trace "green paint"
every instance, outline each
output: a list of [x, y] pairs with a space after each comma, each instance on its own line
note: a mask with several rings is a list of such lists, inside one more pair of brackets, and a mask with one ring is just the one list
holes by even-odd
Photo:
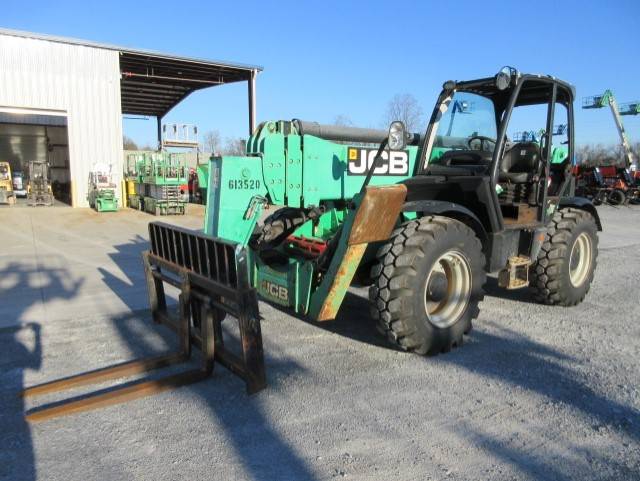
[[267, 192], [262, 171], [262, 160], [258, 157], [212, 157], [209, 166], [210, 173], [207, 185], [208, 198], [205, 212], [204, 233], [210, 235], [235, 241], [244, 244], [253, 230], [257, 218], [245, 218], [246, 213], [250, 206], [252, 199], [256, 196], [265, 197]]
[[333, 311], [337, 312], [343, 300], [352, 278], [359, 264], [360, 258], [355, 262], [349, 262], [343, 266], [343, 262], [346, 253], [349, 247], [348, 242], [351, 231], [357, 210], [363, 197], [359, 194], [353, 199], [354, 207], [344, 219], [343, 227], [335, 254], [332, 259], [327, 273], [323, 277], [321, 282], [312, 294], [309, 312], [310, 316], [316, 320], [324, 303], [327, 298], [337, 274], [341, 267], [345, 270], [342, 279], [347, 281], [347, 284], [341, 284], [336, 292], [328, 300]]
[[[247, 141], [247, 156], [212, 157], [209, 162], [207, 179], [200, 185], [207, 188], [207, 197], [204, 228], [206, 234], [238, 242], [246, 245], [254, 229], [262, 208], [256, 199], [267, 198], [272, 205], [308, 208], [322, 205], [326, 210], [315, 222], [308, 221], [296, 229], [294, 235], [320, 240], [330, 240], [343, 225], [339, 244], [326, 274], [317, 271], [316, 263], [288, 249], [286, 243], [278, 248], [283, 253], [283, 260], [266, 265], [256, 254], [251, 255], [251, 279], [261, 296], [273, 302], [290, 308], [299, 314], [317, 314], [347, 251], [347, 242], [365, 175], [368, 156], [372, 159], [371, 146], [350, 145], [328, 141], [309, 135], [300, 136], [292, 123], [280, 121], [270, 121], [262, 124]], [[373, 175], [370, 185], [385, 185], [397, 183], [412, 176], [419, 153], [418, 147], [408, 147], [404, 152], [396, 153], [381, 169], [378, 174], [390, 172], [394, 175]], [[343, 278], [346, 283], [333, 292], [331, 302], [337, 311], [359, 262], [344, 266], [348, 275]], [[203, 168], [199, 175], [207, 173]]]
[[277, 304], [290, 308], [297, 314], [306, 315], [308, 311], [314, 268], [313, 262], [290, 257], [285, 264], [276, 264], [268, 265], [261, 261], [258, 256], [252, 256], [252, 277], [253, 283], [261, 297]]
[[118, 206], [117, 199], [113, 191], [109, 191], [107, 192], [103, 191], [94, 201], [97, 212], [115, 212], [118, 210]]
[[144, 154], [144, 158], [142, 168], [142, 182], [147, 184], [164, 185], [182, 185], [187, 183], [188, 170], [186, 166], [186, 160], [185, 155], [180, 153], [158, 152]]

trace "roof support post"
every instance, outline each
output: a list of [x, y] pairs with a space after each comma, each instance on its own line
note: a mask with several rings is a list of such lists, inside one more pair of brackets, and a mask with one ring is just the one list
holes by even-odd
[[257, 70], [253, 68], [250, 72], [250, 76], [248, 80], [248, 91], [249, 113], [249, 135], [252, 135], [255, 129], [256, 117], [256, 82]]
[[158, 150], [162, 150], [162, 133], [161, 129], [162, 119], [161, 115], [156, 117], [157, 121], [157, 132]]

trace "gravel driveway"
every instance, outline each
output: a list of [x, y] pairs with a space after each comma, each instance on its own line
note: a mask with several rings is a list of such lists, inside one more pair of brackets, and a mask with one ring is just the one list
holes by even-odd
[[[390, 349], [375, 331], [363, 290], [353, 289], [335, 322], [319, 324], [302, 321], [261, 302], [269, 389], [247, 398], [243, 383], [219, 366], [209, 381], [125, 404], [32, 425], [23, 421], [23, 411], [61, 398], [60, 394], [24, 401], [16, 395], [23, 387], [140, 356], [159, 354], [174, 345], [172, 334], [149, 321], [140, 252], [146, 248], [147, 215], [131, 211], [100, 215], [83, 209], [3, 210], [0, 232], [0, 404], [0, 480], [253, 480], [257, 481], [350, 479], [359, 480], [640, 480], [640, 309], [640, 207], [619, 208], [603, 207], [599, 263], [594, 284], [584, 303], [572, 309], [535, 305], [528, 291], [500, 291], [491, 279], [479, 319], [463, 347], [438, 357], [424, 358]], [[201, 224], [201, 211], [171, 220], [193, 228]]]

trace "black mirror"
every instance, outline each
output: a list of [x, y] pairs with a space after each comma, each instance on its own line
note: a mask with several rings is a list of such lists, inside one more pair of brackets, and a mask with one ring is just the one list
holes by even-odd
[[389, 149], [394, 150], [403, 150], [406, 148], [407, 140], [407, 135], [405, 127], [402, 121], [395, 121], [390, 124], [388, 138], [388, 145]]

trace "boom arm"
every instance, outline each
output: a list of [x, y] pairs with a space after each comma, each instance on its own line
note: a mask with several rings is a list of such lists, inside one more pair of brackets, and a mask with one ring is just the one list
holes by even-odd
[[624, 152], [626, 166], [631, 166], [635, 171], [638, 167], [638, 162], [635, 155], [631, 149], [618, 106], [612, 91], [607, 89], [605, 93], [600, 96], [589, 97], [584, 99], [583, 104], [583, 108], [601, 108], [609, 105], [611, 111], [619, 134]]
[[615, 121], [624, 151], [626, 165], [632, 167], [635, 171], [638, 166], [636, 157], [631, 149], [622, 120], [615, 97], [610, 93], [608, 100], [611, 111]]

